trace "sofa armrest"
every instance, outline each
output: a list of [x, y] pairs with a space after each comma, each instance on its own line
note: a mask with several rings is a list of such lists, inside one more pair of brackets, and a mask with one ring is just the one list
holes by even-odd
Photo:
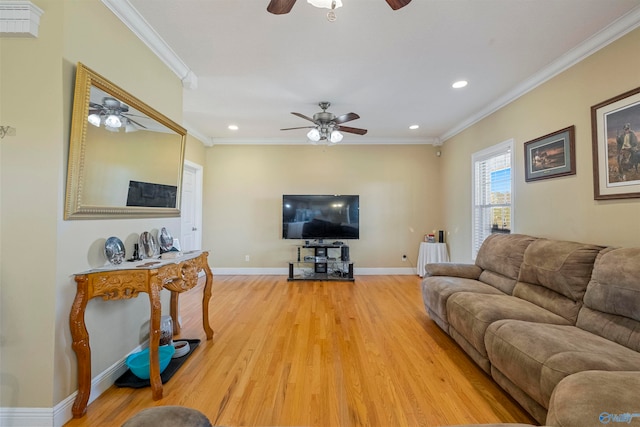
[[638, 398], [640, 394], [640, 371], [585, 371], [570, 375], [559, 382], [552, 394], [546, 421], [547, 425], [557, 427], [579, 427], [609, 424], [618, 425], [640, 425], [640, 402]]
[[433, 263], [431, 264], [427, 264], [425, 268], [425, 277], [434, 276], [447, 276], [465, 278], [478, 280], [483, 269], [473, 264], [442, 263]]

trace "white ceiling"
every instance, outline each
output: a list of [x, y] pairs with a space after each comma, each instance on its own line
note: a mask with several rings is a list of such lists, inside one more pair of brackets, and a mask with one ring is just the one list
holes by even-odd
[[[197, 77], [197, 89], [184, 88], [184, 125], [205, 144], [242, 143], [307, 143], [305, 129], [280, 132], [281, 128], [304, 126], [312, 124], [291, 114], [296, 111], [310, 117], [319, 110], [318, 101], [330, 101], [333, 114], [356, 113], [362, 117], [345, 125], [369, 129], [366, 136], [347, 134], [341, 144], [384, 143], [436, 143], [444, 141], [469, 125], [615, 39], [640, 25], [640, 0], [414, 0], [404, 8], [394, 12], [383, 0], [343, 0], [344, 6], [336, 10], [337, 21], [328, 22], [325, 9], [317, 9], [303, 0], [298, 0], [289, 15], [272, 15], [266, 11], [268, 0], [129, 0], [103, 0], [106, 4], [123, 2], [135, 9], [181, 60], [185, 69]], [[469, 80], [469, 86], [460, 90], [451, 89], [451, 84], [459, 79]], [[410, 124], [420, 124], [419, 130], [408, 130]], [[229, 124], [237, 124], [239, 131], [228, 130]]]

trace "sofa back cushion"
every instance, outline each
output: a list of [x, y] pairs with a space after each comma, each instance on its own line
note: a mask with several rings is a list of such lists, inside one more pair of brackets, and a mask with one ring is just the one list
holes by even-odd
[[595, 263], [592, 277], [584, 296], [584, 306], [580, 311], [577, 326], [588, 331], [640, 352], [640, 248], [609, 248], [600, 254]]
[[534, 237], [520, 234], [492, 234], [485, 239], [478, 252], [475, 263], [483, 270], [480, 276], [479, 280], [485, 283], [493, 286], [505, 293], [511, 294], [518, 278], [520, 267], [523, 260], [523, 256], [527, 248], [535, 239]]
[[575, 325], [585, 291], [591, 277], [594, 263], [603, 247], [594, 245], [565, 241], [545, 239], [538, 239], [529, 245], [525, 251], [518, 281], [514, 288], [513, 295], [538, 305], [566, 319]]

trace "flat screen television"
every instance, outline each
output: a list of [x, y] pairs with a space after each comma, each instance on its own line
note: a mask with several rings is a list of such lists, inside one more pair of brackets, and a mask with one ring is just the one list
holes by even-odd
[[283, 195], [282, 212], [282, 239], [344, 240], [349, 239], [359, 239], [359, 195]]

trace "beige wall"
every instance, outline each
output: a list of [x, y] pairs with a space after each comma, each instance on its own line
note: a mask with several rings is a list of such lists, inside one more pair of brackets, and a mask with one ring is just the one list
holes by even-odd
[[[49, 0], [33, 0], [44, 11], [37, 39], [0, 39], [0, 103], [3, 123], [17, 128], [17, 136], [4, 138], [0, 144], [1, 176], [1, 252], [0, 407], [52, 408], [77, 390], [76, 359], [71, 347], [68, 318], [75, 291], [72, 275], [104, 263], [103, 244], [108, 236], [120, 236], [129, 252], [140, 232], [157, 230], [165, 226], [178, 238], [180, 230], [180, 218], [63, 221], [62, 217], [75, 65], [79, 60], [178, 123], [182, 120], [182, 85], [178, 78], [98, 0], [69, 1]], [[93, 375], [99, 374], [119, 360], [141, 342], [149, 312], [148, 300], [142, 297], [129, 301], [107, 302], [96, 300], [89, 302], [86, 319], [91, 336]]]
[[[593, 176], [590, 107], [617, 95], [640, 86], [640, 57], [637, 53], [640, 45], [640, 28], [605, 48], [444, 143], [442, 169], [443, 213], [450, 236], [450, 249], [453, 261], [470, 261], [471, 211], [471, 153], [512, 138], [515, 142], [515, 209], [514, 232], [607, 245], [638, 246], [640, 241], [640, 199], [595, 201], [593, 195]], [[525, 183], [523, 143], [571, 125], [576, 126], [576, 152], [577, 174], [572, 176]]]
[[202, 166], [204, 166], [206, 157], [206, 148], [203, 143], [189, 134], [187, 134], [187, 140], [185, 150], [185, 160], [187, 160]]
[[[355, 268], [414, 268], [420, 241], [426, 232], [441, 226], [439, 199], [439, 159], [435, 154], [436, 148], [427, 145], [375, 146], [341, 145], [332, 147], [307, 145], [299, 146], [235, 146], [221, 145], [207, 149], [205, 176], [205, 194], [203, 247], [211, 250], [213, 268], [287, 268], [287, 260], [293, 260], [296, 255], [296, 246], [301, 240], [281, 240], [282, 194], [360, 194], [360, 239], [349, 241]], [[408, 255], [410, 261], [402, 262], [402, 254]], [[245, 262], [245, 255], [250, 255], [250, 262]]]

